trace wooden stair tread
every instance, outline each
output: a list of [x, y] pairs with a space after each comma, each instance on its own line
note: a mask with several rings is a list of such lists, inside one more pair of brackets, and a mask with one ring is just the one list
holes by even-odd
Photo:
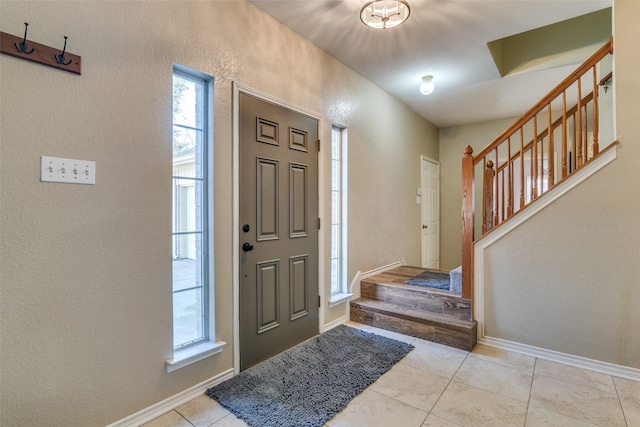
[[375, 277], [374, 277], [361, 280], [361, 283], [369, 284], [373, 285], [384, 286], [396, 287], [422, 293], [429, 294], [438, 294], [452, 296], [461, 298], [460, 294], [454, 293], [448, 290], [416, 285], [408, 284], [403, 283], [407, 279], [403, 279], [402, 282], [396, 282], [375, 280], [371, 280], [372, 278], [375, 279]]
[[465, 332], [473, 330], [476, 325], [475, 321], [466, 320], [446, 315], [439, 314], [427, 311], [413, 309], [401, 305], [373, 299], [365, 298], [358, 298], [351, 303], [362, 309], [369, 311], [393, 316], [416, 322], [438, 326], [444, 328]]
[[[427, 268], [408, 266], [402, 266], [362, 279], [360, 283], [374, 284], [388, 286], [396, 286], [408, 289], [419, 291], [426, 293], [430, 293], [454, 296], [460, 296], [459, 293], [452, 292], [447, 289], [440, 289], [423, 286], [405, 284], [404, 282], [415, 277], [428, 270]], [[448, 271], [442, 270], [433, 270], [436, 271], [440, 271], [444, 273], [448, 273]]]

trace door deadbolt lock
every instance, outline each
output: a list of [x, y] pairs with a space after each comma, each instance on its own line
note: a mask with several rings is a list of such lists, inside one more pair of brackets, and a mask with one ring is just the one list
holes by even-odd
[[245, 232], [245, 233], [250, 231], [250, 225], [248, 224], [244, 224], [242, 227], [242, 231]]
[[423, 223], [422, 228], [423, 229], [427, 229], [428, 227], [428, 225], [424, 225]]
[[245, 252], [249, 252], [253, 250], [253, 245], [249, 243], [244, 243], [242, 247], [242, 250]]

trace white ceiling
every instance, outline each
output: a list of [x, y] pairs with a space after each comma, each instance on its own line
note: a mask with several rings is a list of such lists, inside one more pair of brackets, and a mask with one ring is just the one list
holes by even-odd
[[[445, 127], [521, 115], [576, 68], [578, 64], [574, 64], [501, 78], [487, 47], [488, 42], [606, 8], [612, 5], [611, 0], [410, 0], [411, 14], [407, 22], [397, 27], [383, 30], [370, 29], [360, 22], [359, 11], [362, 0], [249, 0], [249, 1], [405, 103], [415, 111], [438, 127]], [[437, 88], [430, 96], [423, 96], [418, 89], [422, 76], [432, 74]]]

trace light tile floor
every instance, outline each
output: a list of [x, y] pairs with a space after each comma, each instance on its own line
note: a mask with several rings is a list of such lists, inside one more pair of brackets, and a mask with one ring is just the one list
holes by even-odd
[[[640, 427], [640, 382], [623, 379], [480, 345], [471, 353], [391, 332], [355, 323], [348, 323], [352, 326], [413, 344], [416, 348], [362, 393], [352, 400], [348, 406], [327, 423], [326, 427], [380, 427], [535, 426], [592, 426], [612, 427], [617, 426]], [[143, 427], [234, 427], [247, 425], [211, 399], [203, 395], [148, 423]]]

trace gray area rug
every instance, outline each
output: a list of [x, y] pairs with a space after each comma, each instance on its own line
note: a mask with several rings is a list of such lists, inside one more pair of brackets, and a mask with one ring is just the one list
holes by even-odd
[[450, 290], [450, 273], [446, 272], [431, 270], [427, 270], [418, 275], [404, 282], [406, 284], [429, 287], [439, 289]]
[[413, 345], [341, 325], [269, 359], [208, 390], [206, 394], [250, 425], [258, 427], [321, 427], [353, 399], [414, 348]]

